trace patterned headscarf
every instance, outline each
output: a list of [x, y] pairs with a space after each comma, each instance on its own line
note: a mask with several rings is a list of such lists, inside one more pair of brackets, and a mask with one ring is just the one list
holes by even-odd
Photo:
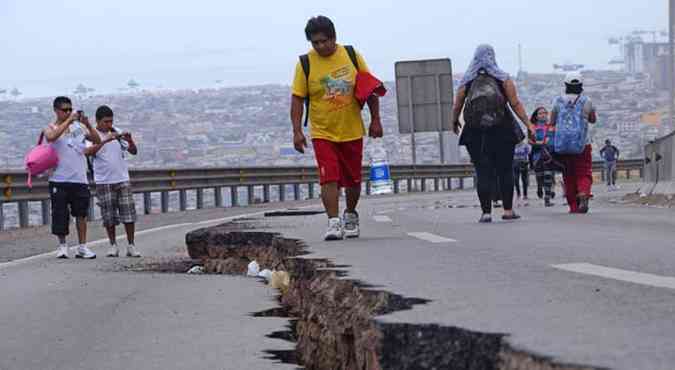
[[480, 70], [483, 69], [491, 76], [503, 82], [510, 78], [509, 74], [500, 69], [498, 65], [497, 65], [494, 48], [490, 45], [484, 44], [477, 47], [473, 59], [464, 76], [459, 86], [462, 87], [473, 81], [477, 77]]

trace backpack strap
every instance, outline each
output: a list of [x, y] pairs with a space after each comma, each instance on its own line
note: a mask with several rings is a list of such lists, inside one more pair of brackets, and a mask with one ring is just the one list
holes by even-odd
[[359, 70], [359, 65], [358, 60], [355, 49], [352, 45], [346, 45], [344, 46], [347, 52], [352, 63], [358, 72]]
[[309, 96], [309, 79], [310, 71], [309, 54], [304, 54], [299, 56], [300, 63], [302, 67], [304, 74], [306, 78], [307, 90], [307, 96], [304, 98], [305, 114], [304, 124], [305, 128], [308, 124], [309, 112], [310, 103]]

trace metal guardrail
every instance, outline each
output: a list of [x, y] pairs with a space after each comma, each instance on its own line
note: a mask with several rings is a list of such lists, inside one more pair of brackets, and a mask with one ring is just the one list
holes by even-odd
[[[160, 207], [162, 213], [169, 212], [169, 192], [179, 191], [179, 208], [182, 212], [187, 209], [187, 191], [196, 191], [196, 209], [204, 208], [204, 189], [214, 189], [214, 207], [224, 207], [222, 189], [230, 188], [230, 204], [234, 207], [240, 205], [239, 188], [247, 188], [247, 204], [256, 204], [255, 189], [262, 186], [262, 203], [271, 202], [272, 186], [277, 187], [278, 201], [286, 201], [286, 185], [293, 185], [293, 200], [300, 200], [304, 190], [310, 200], [317, 196], [316, 188], [319, 181], [316, 167], [248, 167], [246, 168], [224, 168], [131, 170], [130, 174], [133, 185], [134, 193], [143, 194], [143, 208], [146, 215], [152, 212], [152, 193], [160, 193]], [[425, 192], [432, 189], [427, 182], [433, 181], [433, 191], [452, 190], [454, 178], [457, 188], [463, 189], [465, 178], [473, 178], [474, 174], [473, 166], [469, 164], [457, 165], [405, 165], [391, 166], [391, 175], [394, 182], [394, 193], [400, 193], [404, 187], [407, 192], [418, 191]], [[35, 179], [32, 189], [27, 186], [27, 174], [23, 171], [1, 171], [0, 176], [0, 230], [4, 229], [3, 203], [18, 203], [19, 227], [29, 227], [29, 202], [41, 202], [41, 224], [49, 224], [51, 215], [48, 186], [46, 179]], [[638, 160], [619, 161], [618, 171], [626, 171], [628, 177], [638, 169], [642, 178], [643, 160]], [[594, 171], [603, 171], [603, 162], [595, 162]], [[366, 194], [370, 194], [370, 183], [365, 181], [364, 185]], [[364, 167], [364, 178], [368, 178], [369, 167]], [[95, 202], [91, 202], [90, 215], [94, 216], [94, 206]], [[405, 187], [401, 186], [401, 181], [405, 182]]]

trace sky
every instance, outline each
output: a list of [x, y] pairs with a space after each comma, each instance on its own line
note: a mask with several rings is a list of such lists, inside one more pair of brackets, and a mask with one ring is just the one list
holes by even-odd
[[353, 45], [363, 54], [372, 70], [383, 79], [393, 80], [395, 61], [431, 58], [451, 58], [455, 73], [466, 69], [477, 44], [490, 43], [495, 47], [500, 65], [511, 74], [518, 71], [518, 44], [522, 44], [524, 70], [534, 72], [551, 72], [553, 63], [581, 63], [593, 68], [603, 68], [610, 59], [619, 55], [619, 47], [610, 45], [607, 38], [626, 35], [636, 29], [667, 30], [668, 0], [624, 0], [518, 0], [426, 1], [344, 0], [333, 2], [287, 1], [141, 0], [0, 0], [0, 89], [18, 88], [27, 96], [49, 96], [71, 92], [81, 83], [100, 92], [118, 92], [131, 78], [148, 88], [188, 88], [249, 85], [271, 83], [289, 84], [298, 56], [310, 48], [304, 37], [304, 27], [308, 18], [320, 14], [328, 16], [335, 22], [340, 43]]

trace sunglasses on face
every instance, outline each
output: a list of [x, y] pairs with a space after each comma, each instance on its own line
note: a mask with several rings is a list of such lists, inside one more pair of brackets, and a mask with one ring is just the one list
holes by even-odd
[[60, 108], [59, 110], [65, 113], [70, 113], [74, 110], [71, 108]]

